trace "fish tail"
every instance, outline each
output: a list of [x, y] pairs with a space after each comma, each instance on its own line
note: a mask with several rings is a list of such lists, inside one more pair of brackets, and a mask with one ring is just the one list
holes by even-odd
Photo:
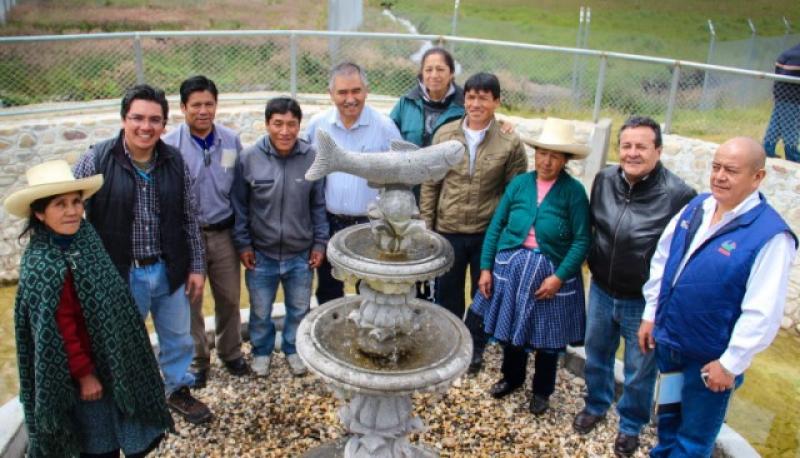
[[339, 148], [332, 139], [328, 133], [320, 129], [316, 133], [316, 154], [315, 159], [311, 166], [308, 170], [305, 175], [306, 180], [314, 181], [322, 178], [332, 171], [336, 156], [339, 152]]

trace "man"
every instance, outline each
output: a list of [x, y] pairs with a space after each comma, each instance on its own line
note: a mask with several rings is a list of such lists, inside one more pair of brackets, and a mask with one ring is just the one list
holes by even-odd
[[[250, 370], [241, 353], [240, 282], [240, 269], [238, 257], [231, 238], [234, 217], [230, 196], [235, 160], [242, 148], [238, 133], [214, 122], [217, 103], [218, 91], [214, 82], [203, 76], [195, 76], [183, 81], [180, 87], [181, 109], [186, 122], [163, 137], [164, 142], [179, 149], [194, 181], [193, 192], [199, 206], [198, 219], [201, 228], [206, 257], [206, 270], [215, 304], [215, 347], [219, 358], [230, 373], [236, 376], [246, 375]], [[191, 330], [195, 351], [191, 369], [195, 378], [195, 389], [205, 386], [210, 365], [210, 353], [206, 335], [202, 308], [203, 302], [201, 295], [191, 303]]]
[[[332, 69], [329, 82], [329, 95], [335, 107], [313, 116], [306, 129], [307, 138], [314, 145], [316, 141], [316, 130], [322, 130], [329, 134], [337, 144], [344, 149], [359, 152], [373, 152], [388, 151], [392, 140], [400, 140], [401, 136], [393, 120], [364, 104], [369, 93], [366, 73], [355, 63], [346, 62], [338, 65]], [[367, 223], [367, 205], [378, 196], [378, 189], [369, 188], [365, 179], [349, 174], [338, 172], [327, 175], [325, 182], [325, 195], [327, 215], [331, 237], [340, 230], [355, 224]], [[332, 277], [330, 264], [325, 260], [317, 271], [318, 279], [316, 297], [319, 305], [344, 295], [343, 283]]]
[[658, 412], [658, 445], [651, 450], [651, 457], [682, 456], [711, 456], [733, 388], [742, 382], [744, 372], [756, 354], [768, 346], [776, 335], [783, 314], [790, 266], [797, 250], [797, 237], [757, 190], [765, 175], [765, 151], [754, 139], [739, 137], [722, 144], [714, 155], [710, 179], [711, 193], [698, 196], [670, 221], [659, 241], [651, 263], [650, 278], [643, 288], [646, 305], [638, 335], [640, 347], [644, 353], [655, 348], [655, 359], [660, 372], [679, 372], [683, 377], [679, 410], [663, 409]]
[[209, 408], [190, 394], [189, 388], [195, 381], [188, 369], [193, 355], [193, 343], [190, 333], [189, 301], [199, 300], [204, 284], [204, 251], [197, 222], [191, 176], [179, 151], [159, 140], [168, 119], [168, 105], [164, 92], [146, 85], [137, 85], [128, 90], [122, 100], [121, 114], [122, 128], [118, 136], [92, 146], [75, 164], [75, 177], [84, 177], [100, 173], [104, 176], [103, 186], [86, 204], [87, 219], [93, 224], [122, 277], [128, 281], [135, 301], [143, 320], [150, 311], [159, 341], [159, 363], [164, 379], [168, 405], [191, 423], [203, 423], [212, 417]]
[[[774, 107], [764, 139], [764, 146], [769, 157], [776, 157], [775, 151], [778, 141], [782, 139], [784, 144], [785, 159], [796, 162], [800, 162], [800, 152], [798, 143], [800, 139], [800, 82], [794, 82], [775, 81], [773, 88]], [[779, 57], [775, 65], [775, 74], [790, 76], [800, 78], [800, 43], [795, 46], [783, 52]]]
[[[460, 164], [451, 169], [441, 181], [423, 183], [420, 198], [420, 213], [428, 228], [442, 234], [454, 248], [454, 263], [449, 271], [436, 280], [435, 301], [463, 320], [465, 308], [464, 294], [466, 269], [469, 265], [471, 285], [470, 297], [475, 297], [480, 271], [480, 256], [485, 231], [508, 183], [517, 175], [527, 170], [527, 160], [524, 146], [517, 134], [503, 132], [495, 118], [495, 111], [500, 105], [501, 88], [496, 75], [478, 72], [467, 80], [464, 87], [466, 113], [463, 118], [444, 125], [435, 134], [433, 144], [455, 139], [464, 144], [467, 154]], [[482, 327], [482, 319], [474, 313], [467, 313], [466, 323], [473, 336], [473, 355], [469, 371], [476, 374], [482, 366], [482, 357], [486, 342]]]
[[638, 446], [638, 436], [641, 428], [649, 422], [656, 371], [653, 355], [641, 353], [636, 335], [645, 303], [641, 289], [648, 277], [650, 261], [660, 234], [669, 221], [697, 193], [682, 180], [663, 166], [660, 161], [662, 138], [659, 124], [649, 117], [632, 117], [623, 124], [618, 136], [620, 165], [608, 166], [596, 176], [592, 187], [590, 209], [593, 239], [588, 258], [592, 279], [590, 288], [585, 343], [586, 356], [585, 377], [587, 384], [585, 407], [575, 418], [573, 425], [575, 430], [582, 434], [588, 433], [603, 419], [614, 398], [614, 370], [615, 354], [622, 336], [625, 341], [624, 360], [625, 376], [623, 392], [617, 406], [620, 419], [614, 450], [619, 455], [630, 456]]
[[325, 214], [324, 180], [309, 182], [303, 177], [315, 159], [316, 152], [309, 143], [298, 139], [302, 114], [299, 104], [294, 99], [282, 97], [270, 100], [266, 105], [265, 116], [268, 135], [261, 138], [251, 147], [242, 152], [237, 164], [232, 194], [235, 213], [234, 244], [245, 269], [245, 280], [250, 296], [250, 310], [249, 331], [253, 354], [252, 369], [258, 376], [267, 377], [275, 344], [275, 326], [271, 319], [272, 307], [279, 283], [283, 286], [286, 311], [282, 335], [282, 350], [293, 376], [302, 376], [307, 370], [296, 352], [295, 342], [298, 325], [309, 310], [313, 272], [322, 264], [329, 230]]

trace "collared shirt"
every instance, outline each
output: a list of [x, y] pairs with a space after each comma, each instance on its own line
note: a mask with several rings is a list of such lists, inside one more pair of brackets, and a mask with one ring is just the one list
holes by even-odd
[[[160, 223], [158, 207], [158, 196], [154, 177], [150, 175], [153, 167], [143, 172], [133, 164], [127, 145], [123, 140], [125, 152], [135, 172], [136, 195], [132, 197], [135, 203], [133, 211], [132, 235], [132, 259], [142, 259], [162, 255], [160, 243]], [[188, 237], [189, 249], [190, 269], [192, 273], [205, 273], [204, 252], [200, 232], [196, 217], [196, 206], [192, 189], [192, 180], [187, 167], [184, 163], [184, 230]], [[74, 172], [75, 178], [90, 176], [96, 174], [94, 148], [85, 153], [75, 165]], [[155, 149], [152, 164], [158, 162]]]
[[[747, 287], [741, 306], [742, 312], [735, 325], [727, 348], [719, 359], [723, 367], [734, 374], [742, 374], [749, 366], [753, 357], [770, 344], [778, 330], [782, 319], [787, 290], [789, 271], [796, 252], [794, 240], [787, 232], [776, 235], [763, 246], [756, 258], [747, 281]], [[674, 280], [680, 280], [680, 274], [689, 258], [700, 245], [735, 218], [747, 212], [760, 203], [759, 193], [755, 191], [734, 209], [724, 214], [718, 223], [712, 225], [711, 220], [716, 209], [717, 201], [710, 195], [702, 204], [703, 218], [698, 230], [680, 264]], [[651, 262], [650, 277], [643, 288], [646, 304], [642, 320], [654, 321], [665, 267], [676, 225], [685, 207], [672, 218], [662, 235]]]
[[[316, 132], [319, 128], [330, 134], [338, 146], [346, 150], [357, 152], [374, 152], [389, 151], [392, 140], [401, 140], [401, 134], [392, 120], [388, 117], [365, 105], [360, 117], [350, 128], [346, 128], [341, 121], [338, 110], [334, 107], [313, 117], [306, 129], [306, 138], [316, 147]], [[379, 190], [368, 187], [366, 179], [341, 172], [335, 172], [327, 175], [325, 191], [327, 211], [337, 215], [360, 216], [366, 215], [367, 205], [377, 197]]]
[[[164, 142], [178, 149], [181, 153], [194, 183], [192, 189], [196, 200], [198, 212], [197, 217], [199, 223], [203, 226], [222, 222], [233, 215], [233, 210], [230, 197], [234, 174], [234, 166], [242, 147], [239, 135], [234, 131], [215, 123], [213, 132], [204, 140], [208, 141], [213, 133], [213, 138], [208, 149], [203, 148], [192, 134], [187, 124], [184, 123], [161, 138]], [[206, 166], [206, 154], [210, 160]]]
[[476, 157], [478, 145], [484, 140], [486, 133], [493, 123], [491, 121], [484, 129], [478, 130], [470, 129], [467, 125], [467, 120], [465, 116], [462, 127], [466, 140], [469, 157], [469, 174], [474, 175]]

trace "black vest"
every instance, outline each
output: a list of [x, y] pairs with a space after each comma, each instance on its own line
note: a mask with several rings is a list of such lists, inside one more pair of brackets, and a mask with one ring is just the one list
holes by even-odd
[[[132, 258], [132, 228], [136, 195], [136, 183], [135, 172], [124, 150], [122, 132], [119, 136], [92, 146], [95, 156], [95, 171], [103, 174], [104, 183], [101, 189], [89, 199], [86, 208], [87, 219], [93, 224], [112, 260], [124, 279], [128, 281]], [[161, 256], [166, 264], [170, 293], [184, 283], [189, 272], [189, 245], [184, 223], [184, 163], [179, 151], [159, 140], [156, 145], [156, 163], [152, 172], [156, 185], [160, 231]]]

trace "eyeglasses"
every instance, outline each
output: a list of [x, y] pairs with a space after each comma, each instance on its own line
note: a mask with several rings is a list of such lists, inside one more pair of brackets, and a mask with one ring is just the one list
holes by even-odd
[[146, 117], [142, 115], [129, 115], [125, 118], [131, 122], [138, 126], [144, 125], [146, 123], [152, 127], [159, 127], [164, 125], [164, 118], [158, 116]]

